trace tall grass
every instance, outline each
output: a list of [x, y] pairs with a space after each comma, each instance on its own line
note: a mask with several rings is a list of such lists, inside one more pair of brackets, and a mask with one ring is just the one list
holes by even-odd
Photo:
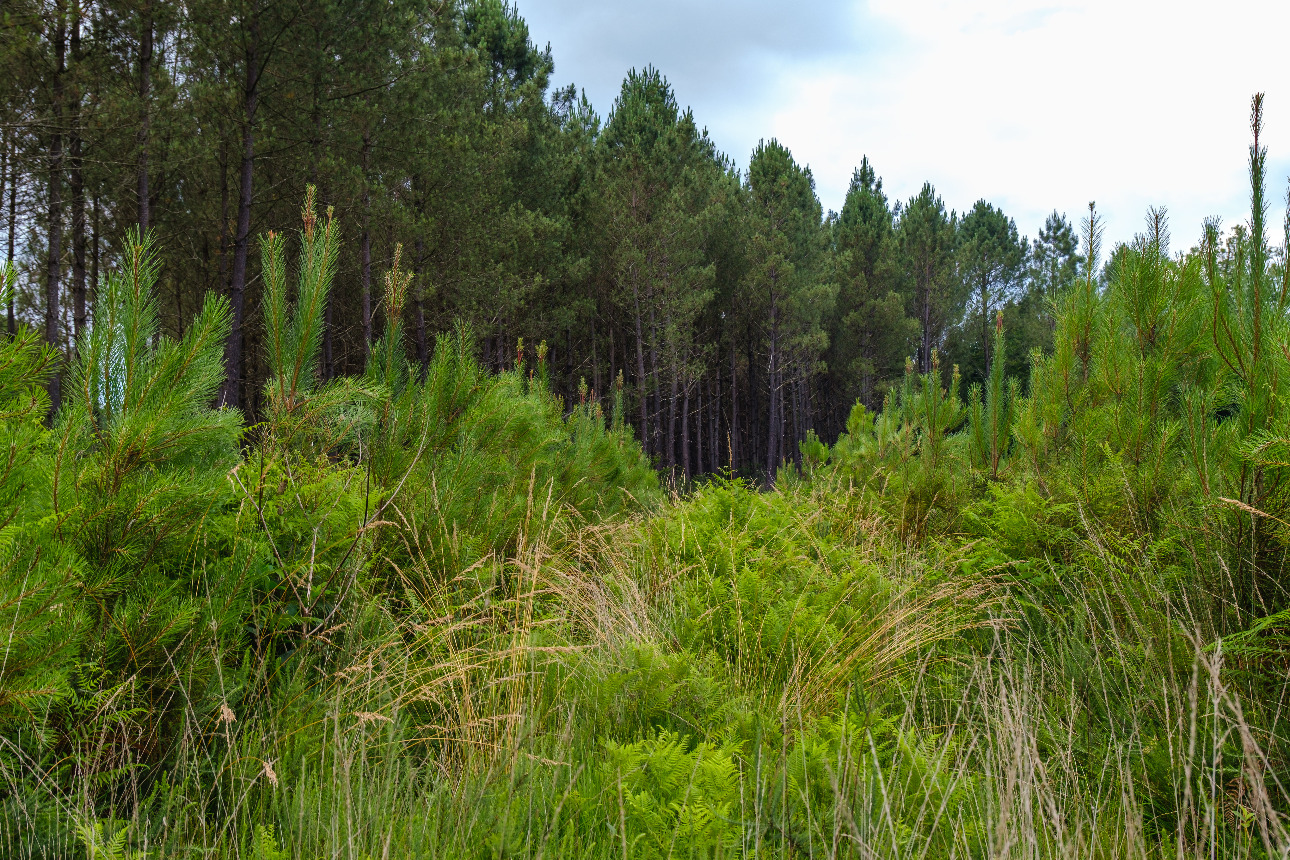
[[[252, 709], [208, 715], [189, 710], [168, 768], [115, 784], [62, 791], [7, 763], [3, 846], [12, 857], [111, 856], [111, 837], [122, 835], [117, 855], [264, 857], [714, 856], [925, 857], [1272, 857], [1290, 850], [1280, 764], [1271, 753], [1280, 710], [1251, 714], [1200, 620], [1187, 612], [1176, 594], [1145, 586], [1130, 606], [1114, 588], [1072, 590], [1060, 616], [1038, 614], [1020, 598], [998, 598], [970, 606], [927, 598], [936, 562], [877, 529], [845, 540], [889, 584], [880, 612], [858, 624], [847, 643], [905, 638], [914, 644], [898, 654], [860, 652], [867, 671], [830, 674], [824, 691], [803, 645], [748, 640], [780, 660], [720, 660], [709, 650], [684, 648], [674, 583], [657, 581], [663, 570], [703, 578], [650, 519], [613, 524], [573, 524], [556, 548], [540, 534], [519, 536], [520, 548], [503, 563], [525, 582], [505, 598], [424, 620], [385, 614], [371, 595], [354, 595], [333, 633], [303, 646], [279, 688]], [[700, 500], [676, 500], [669, 514], [681, 522], [703, 508]], [[1150, 622], [1130, 614], [1145, 599], [1157, 600], [1162, 614]], [[976, 600], [998, 585], [957, 585], [959, 598]], [[832, 666], [851, 652], [824, 649], [820, 657]]]

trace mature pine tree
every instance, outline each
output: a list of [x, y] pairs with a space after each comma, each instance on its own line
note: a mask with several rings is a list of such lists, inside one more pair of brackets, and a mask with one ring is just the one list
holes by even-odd
[[961, 306], [961, 284], [954, 267], [954, 251], [959, 220], [954, 213], [946, 211], [944, 203], [930, 183], [925, 183], [919, 194], [910, 199], [902, 211], [898, 222], [897, 235], [903, 261], [913, 281], [910, 297], [910, 309], [920, 328], [917, 358], [920, 372], [927, 373], [932, 370], [932, 352], [942, 346], [949, 325], [954, 321]]
[[989, 374], [996, 316], [1007, 303], [1017, 298], [1026, 252], [1026, 242], [1019, 237], [1015, 222], [985, 200], [979, 200], [959, 223], [957, 256], [958, 266], [968, 304], [963, 321], [963, 333], [973, 332], [960, 341], [960, 348], [952, 357], [960, 366], [967, 383], [984, 381]]
[[866, 157], [853, 175], [844, 206], [833, 226], [833, 246], [838, 297], [830, 324], [830, 346], [828, 356], [828, 378], [830, 430], [840, 433], [852, 406], [857, 400], [876, 412], [882, 401], [889, 383], [902, 375], [904, 362], [917, 335], [916, 323], [905, 314], [906, 298], [902, 292], [906, 279], [899, 260], [893, 217], [880, 180]]
[[703, 214], [711, 181], [720, 175], [713, 145], [699, 131], [690, 112], [681, 112], [670, 84], [652, 67], [628, 73], [597, 147], [603, 249], [614, 284], [617, 302], [631, 321], [629, 338], [634, 344], [634, 369], [639, 430], [647, 451], [669, 466], [676, 464], [676, 423], [678, 402], [693, 385], [694, 324], [710, 298], [713, 270], [704, 260]]
[[826, 234], [822, 228], [822, 208], [816, 196], [810, 170], [797, 165], [789, 151], [775, 140], [761, 143], [752, 155], [748, 172], [749, 212], [752, 235], [750, 246], [751, 263], [746, 286], [747, 299], [759, 323], [765, 350], [767, 409], [765, 468], [771, 482], [780, 463], [797, 456], [797, 446], [812, 423], [810, 387], [828, 340], [823, 321], [836, 295], [836, 289], [827, 279], [824, 263]]
[[1055, 320], [1054, 314], [1055, 302], [1069, 291], [1083, 273], [1078, 234], [1065, 216], [1054, 211], [1047, 218], [1038, 238], [1033, 240], [1027, 262], [1024, 292], [1004, 309], [1005, 329], [1008, 341], [1007, 374], [1023, 379], [1028, 376], [1032, 351], [1048, 352], [1052, 349]]

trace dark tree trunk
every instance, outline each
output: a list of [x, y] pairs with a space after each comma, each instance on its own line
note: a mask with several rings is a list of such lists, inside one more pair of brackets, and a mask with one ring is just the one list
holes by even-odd
[[676, 429], [679, 394], [677, 372], [675, 366], [673, 366], [670, 386], [668, 408], [668, 421], [665, 441], [666, 447], [666, 464], [670, 471], [676, 467]]
[[748, 441], [748, 450], [743, 452], [743, 459], [738, 461], [740, 466], [745, 463], [754, 468], [761, 453], [759, 446], [761, 438], [761, 380], [757, 378], [757, 362], [752, 350], [752, 333], [750, 325], [745, 343], [748, 353], [748, 379], [744, 386], [748, 393], [748, 429], [743, 434], [743, 438]]
[[728, 427], [728, 442], [729, 464], [732, 473], [739, 462], [740, 451], [739, 440], [739, 411], [737, 377], [737, 349], [735, 337], [732, 332], [731, 337], [730, 362], [730, 417]]
[[243, 309], [249, 248], [254, 156], [254, 133], [260, 74], [259, 38], [260, 34], [258, 17], [253, 13], [250, 20], [245, 62], [243, 138], [238, 211], [229, 294], [232, 313], [232, 324], [225, 351], [226, 378], [221, 404], [233, 408], [240, 407], [240, 397], [243, 336]]
[[99, 280], [100, 248], [99, 235], [100, 220], [99, 216], [100, 210], [97, 194], [92, 200], [91, 207], [92, 216], [91, 223], [90, 254], [90, 273], [88, 289], [88, 300], [97, 307], [97, 292]]
[[373, 338], [371, 279], [371, 233], [370, 226], [371, 192], [368, 174], [370, 164], [371, 146], [371, 137], [369, 132], [365, 131], [362, 140], [361, 159], [362, 181], [362, 210], [360, 236], [360, 269], [363, 339], [362, 353], [364, 360], [368, 357]]
[[650, 454], [648, 427], [648, 410], [646, 377], [643, 336], [643, 323], [638, 285], [633, 277], [633, 293], [635, 312], [635, 327], [637, 378], [640, 428], [640, 442], [647, 458]]
[[[607, 392], [609, 390], [608, 386], [617, 386], [617, 361], [615, 335], [615, 328], [612, 319], [607, 329], [609, 370]], [[593, 312], [593, 325], [596, 314]], [[594, 342], [594, 332], [593, 334], [593, 344]]]
[[425, 293], [423, 281], [424, 240], [418, 237], [415, 243], [414, 274], [415, 286], [416, 354], [421, 376], [424, 379], [428, 366], [428, 347], [425, 317]]
[[151, 4], [145, 1], [139, 12], [140, 22], [140, 34], [137, 57], [138, 70], [139, 124], [137, 131], [137, 190], [138, 222], [141, 233], [146, 232], [150, 225], [149, 166], [150, 110], [151, 71], [153, 55], [154, 26]]
[[601, 370], [598, 358], [598, 352], [596, 320], [594, 304], [590, 318], [590, 337], [592, 357], [592, 381], [593, 389], [599, 396], [603, 397], [605, 391], [602, 387], [602, 381]]
[[229, 276], [229, 218], [230, 198], [228, 178], [228, 156], [225, 142], [222, 135], [218, 147], [218, 161], [220, 181], [220, 218], [217, 247], [218, 265], [219, 288], [228, 291], [230, 285]]
[[663, 450], [662, 429], [663, 394], [660, 380], [658, 348], [657, 348], [659, 337], [655, 311], [652, 305], [652, 295], [650, 295], [651, 304], [649, 310], [649, 325], [651, 333], [651, 340], [649, 348], [652, 398], [652, 433], [651, 448], [656, 455], [667, 456]]
[[[681, 406], [681, 472], [685, 474], [686, 480], [691, 476], [690, 463], [690, 384], [685, 385], [685, 398]], [[703, 457], [701, 453], [698, 457], [699, 464], [703, 464]], [[699, 413], [702, 414], [702, 406]]]
[[721, 464], [719, 438], [720, 404], [720, 373], [718, 364], [715, 374], [715, 379], [710, 380], [708, 396], [709, 418], [710, 471], [715, 473], [720, 470]]
[[[73, 305], [74, 335], [78, 342], [84, 332], [86, 323], [86, 241], [85, 200], [83, 180], [83, 142], [81, 130], [81, 94], [77, 88], [72, 94], [69, 152], [70, 190], [72, 199]], [[71, 52], [74, 64], [78, 65], [81, 58], [80, 31], [80, 5], [78, 1], [74, 6], [71, 40]]]
[[931, 369], [931, 340], [931, 280], [930, 273], [925, 273], [922, 291], [922, 340], [920, 361], [922, 373], [928, 373]]
[[[56, 349], [60, 349], [60, 272], [62, 244], [62, 201], [63, 143], [62, 129], [67, 40], [65, 6], [60, 2], [55, 9], [56, 21], [54, 34], [56, 66], [52, 82], [51, 131], [49, 153], [48, 200], [48, 254], [47, 258], [45, 340]], [[61, 377], [59, 371], [50, 375], [49, 386], [51, 417], [58, 412], [61, 404]]]
[[780, 383], [778, 344], [778, 312], [777, 295], [772, 291], [770, 307], [770, 341], [768, 361], [769, 399], [768, 433], [766, 458], [767, 478], [769, 483], [773, 484], [779, 457], [779, 446], [782, 424], [780, 420], [782, 393]]
[[[8, 160], [8, 184], [7, 245], [6, 263], [11, 266], [15, 258], [17, 221], [16, 214], [16, 199], [19, 179], [15, 136], [11, 133], [6, 136], [6, 152]], [[7, 304], [7, 331], [10, 336], [16, 334], [16, 322], [14, 301], [11, 295]]]

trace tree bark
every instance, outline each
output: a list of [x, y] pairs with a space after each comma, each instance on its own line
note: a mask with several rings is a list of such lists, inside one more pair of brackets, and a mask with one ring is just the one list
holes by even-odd
[[731, 409], [728, 427], [728, 440], [729, 468], [733, 474], [740, 457], [738, 392], [737, 379], [737, 349], [736, 340], [732, 331], [731, 336], [730, 363], [730, 397]]
[[139, 108], [139, 126], [136, 133], [137, 153], [137, 194], [138, 222], [141, 235], [150, 228], [149, 166], [151, 67], [153, 58], [154, 24], [150, 2], [145, 2], [139, 10], [140, 24], [140, 35], [137, 52]]
[[[71, 107], [69, 154], [70, 189], [72, 198], [73, 302], [74, 335], [78, 343], [86, 327], [86, 243], [85, 200], [83, 178], [83, 144], [81, 124], [81, 94], [78, 86], [74, 85]], [[81, 58], [81, 12], [79, 0], [73, 5], [73, 23], [71, 37], [71, 52], [74, 64], [78, 66]]]
[[770, 344], [768, 360], [769, 406], [766, 468], [768, 483], [773, 486], [779, 455], [779, 444], [782, 426], [780, 420], [782, 394], [779, 377], [779, 367], [778, 343], [779, 335], [777, 294], [773, 286], [770, 301]]
[[[60, 271], [62, 244], [62, 206], [63, 138], [62, 134], [64, 87], [67, 41], [65, 6], [60, 2], [55, 9], [54, 47], [56, 66], [52, 82], [51, 131], [49, 154], [48, 201], [48, 244], [47, 251], [45, 340], [56, 349], [60, 348]], [[49, 388], [51, 416], [56, 415], [61, 405], [61, 377], [58, 371], [50, 375]]]
[[99, 227], [100, 223], [99, 213], [100, 211], [98, 195], [92, 197], [91, 208], [92, 215], [91, 224], [90, 251], [90, 267], [87, 303], [94, 303], [95, 309], [97, 306], [97, 292], [99, 275], [100, 257]]
[[637, 378], [640, 430], [640, 442], [646, 456], [651, 455], [648, 431], [648, 411], [646, 377], [643, 336], [643, 323], [638, 285], [634, 276], [632, 282], [635, 313], [634, 315], [636, 348]]
[[[6, 135], [6, 150], [8, 161], [8, 188], [9, 192], [7, 226], [7, 264], [12, 266], [15, 256], [17, 219], [16, 214], [16, 202], [18, 183], [18, 168], [15, 136], [11, 133]], [[14, 300], [11, 294], [7, 306], [7, 331], [10, 336], [16, 335], [16, 321]]]
[[682, 428], [681, 429], [682, 471], [687, 480], [691, 478], [693, 474], [692, 467], [690, 421], [692, 384], [687, 382], [683, 389], [683, 401], [681, 415]]
[[368, 173], [372, 146], [370, 132], [365, 130], [362, 139], [361, 159], [362, 181], [362, 212], [360, 236], [360, 267], [363, 337], [363, 349], [362, 353], [364, 360], [368, 357], [373, 338], [371, 279], [371, 234], [370, 225], [371, 191]]
[[678, 372], [674, 361], [673, 363], [670, 386], [670, 394], [668, 406], [668, 421], [665, 442], [666, 447], [665, 462], [669, 470], [675, 469], [676, 461], [676, 431], [677, 411], [679, 394], [678, 387]]
[[715, 378], [709, 381], [708, 405], [709, 439], [710, 462], [709, 467], [711, 472], [715, 473], [719, 471], [721, 464], [719, 440], [719, 427], [721, 407], [720, 373], [719, 364], [715, 369]]
[[240, 397], [243, 336], [243, 309], [249, 247], [254, 155], [254, 135], [255, 119], [258, 106], [258, 86], [260, 78], [260, 33], [258, 16], [253, 12], [250, 19], [245, 59], [243, 146], [240, 175], [238, 214], [229, 295], [232, 314], [232, 323], [225, 350], [226, 379], [220, 405], [236, 408], [240, 407]]
[[415, 243], [414, 274], [415, 288], [416, 344], [417, 361], [421, 376], [424, 379], [428, 366], [428, 346], [425, 319], [425, 293], [422, 276], [423, 272], [424, 248], [424, 242], [422, 238], [418, 237]]

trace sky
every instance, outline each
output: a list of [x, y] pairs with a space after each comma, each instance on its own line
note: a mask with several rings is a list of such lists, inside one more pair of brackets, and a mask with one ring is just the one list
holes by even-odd
[[1249, 220], [1249, 106], [1252, 93], [1264, 91], [1271, 242], [1280, 245], [1290, 164], [1290, 2], [1159, 0], [979, 0], [813, 0], [795, 3], [764, 0], [517, 0], [536, 45], [551, 45], [555, 66], [553, 85], [578, 85], [605, 118], [628, 70], [655, 64], [719, 147], [743, 167], [760, 139], [776, 138], [812, 170], [824, 209], [840, 210], [854, 168], [868, 155], [892, 201], [908, 199], [930, 180], [950, 208], [963, 212], [983, 197], [1015, 219], [1020, 232], [1034, 238], [1052, 210], [1064, 213], [1077, 228], [1093, 200], [1106, 226], [1106, 248], [1143, 230], [1149, 206], [1167, 208], [1175, 252], [1196, 243], [1205, 217], [1219, 217], [1226, 228]]

